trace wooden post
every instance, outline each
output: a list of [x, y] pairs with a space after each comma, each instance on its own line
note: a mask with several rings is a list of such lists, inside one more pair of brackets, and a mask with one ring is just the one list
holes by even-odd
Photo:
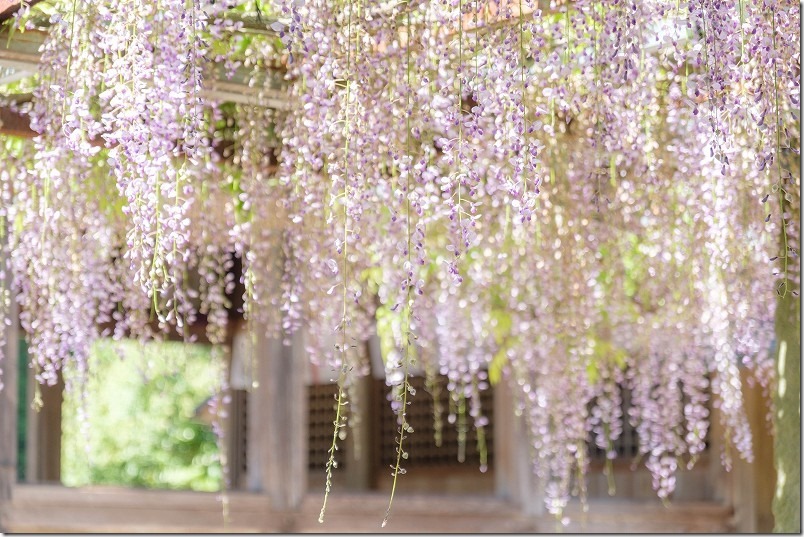
[[530, 516], [539, 516], [545, 513], [543, 485], [533, 471], [532, 467], [528, 437], [523, 417], [515, 415], [513, 394], [507, 378], [496, 386], [494, 391], [495, 403], [494, 419], [495, 433], [495, 492], [497, 496], [510, 501], [519, 506], [523, 514]]
[[349, 415], [350, 423], [347, 428], [348, 432], [346, 440], [348, 458], [345, 475], [345, 487], [352, 491], [365, 491], [370, 489], [372, 480], [373, 461], [372, 428], [374, 421], [372, 411], [378, 402], [373, 399], [373, 379], [371, 374], [353, 379], [354, 385], [351, 390]]
[[[6, 325], [0, 323], [0, 330], [4, 330], [6, 343], [2, 350], [3, 357], [0, 361], [0, 370], [4, 387], [0, 393], [0, 531], [5, 531], [6, 527], [7, 513], [11, 502], [17, 475], [17, 423], [18, 401], [18, 342], [19, 334], [16, 302], [12, 298], [9, 305], [9, 312], [10, 324]], [[0, 263], [4, 263], [5, 259], [0, 259]]]
[[255, 378], [258, 384], [249, 395], [248, 410], [248, 472], [247, 485], [250, 490], [266, 493], [270, 499], [272, 509], [290, 511], [298, 509], [307, 489], [307, 396], [305, 382], [305, 366], [306, 362], [302, 333], [293, 335], [291, 346], [284, 346], [281, 341], [257, 334], [255, 353]]
[[18, 404], [28, 404], [27, 414], [26, 443], [26, 463], [25, 482], [32, 483], [59, 483], [61, 476], [61, 422], [64, 385], [62, 381], [53, 386], [40, 386], [42, 407], [37, 411], [30, 408], [30, 402], [22, 402]]
[[762, 388], [758, 385], [748, 386], [746, 370], [742, 370], [742, 375], [744, 404], [748, 420], [751, 427], [754, 459], [750, 464], [735, 454], [730, 480], [732, 484], [731, 499], [734, 510], [734, 524], [736, 532], [745, 533], [770, 533], [773, 529], [773, 516], [771, 508], [776, 477], [773, 461], [773, 438], [766, 418], [768, 414], [768, 406], [766, 398], [762, 394]]

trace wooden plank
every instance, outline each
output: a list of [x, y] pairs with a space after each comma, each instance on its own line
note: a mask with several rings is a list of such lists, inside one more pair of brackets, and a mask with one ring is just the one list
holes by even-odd
[[[344, 492], [332, 494], [325, 524], [317, 523], [321, 492], [306, 494], [298, 510], [278, 510], [271, 508], [267, 495], [241, 492], [229, 492], [231, 518], [228, 525], [224, 525], [217, 493], [132, 489], [117, 487], [89, 487], [74, 489], [57, 486], [17, 485], [8, 530], [19, 532], [113, 531], [118, 532], [204, 532], [239, 531], [276, 532], [370, 532], [374, 533], [425, 532], [497, 533], [542, 531], [555, 533], [557, 521], [550, 515], [532, 517], [524, 516], [510, 503], [495, 497], [456, 497], [428, 495], [400, 495], [395, 499], [393, 515], [386, 528], [381, 529], [380, 524], [388, 499], [384, 493], [351, 494]], [[562, 529], [567, 532], [725, 532], [730, 530], [731, 508], [712, 502], [673, 503], [667, 508], [658, 502], [614, 500], [591, 500], [586, 515], [575, 500], [567, 509], [570, 524]]]
[[40, 58], [40, 54], [39, 49], [44, 42], [47, 36], [47, 32], [40, 30], [26, 30], [25, 32], [17, 31], [12, 33], [7, 29], [3, 29], [0, 33], [0, 65], [12, 68], [19, 71], [24, 71], [32, 73], [37, 72]]
[[10, 515], [9, 527], [14, 531], [37, 532], [184, 532], [192, 533], [279, 531], [279, 516], [268, 508], [266, 496], [233, 492], [228, 493], [230, 520], [224, 520], [222, 506], [218, 493], [136, 489], [117, 487], [86, 487], [74, 489], [56, 485], [19, 485], [15, 491], [14, 505]]

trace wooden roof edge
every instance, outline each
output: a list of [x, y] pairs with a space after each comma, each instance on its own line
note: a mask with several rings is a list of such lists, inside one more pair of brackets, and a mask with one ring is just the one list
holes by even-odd
[[1, 23], [9, 19], [21, 8], [24, 3], [31, 6], [39, 2], [41, 0], [0, 0], [0, 23]]

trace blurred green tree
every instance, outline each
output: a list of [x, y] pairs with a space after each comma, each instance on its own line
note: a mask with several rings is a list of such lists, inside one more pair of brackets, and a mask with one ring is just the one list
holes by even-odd
[[[65, 393], [62, 432], [62, 482], [69, 487], [89, 484], [215, 491], [220, 489], [222, 473], [215, 436], [210, 425], [200, 416], [216, 386], [216, 370], [209, 346], [171, 342], [155, 342], [143, 344], [133, 341], [116, 342], [104, 340], [96, 343], [89, 361], [90, 373], [84, 396], [79, 392]], [[65, 376], [76, 375], [76, 371], [66, 371]]]

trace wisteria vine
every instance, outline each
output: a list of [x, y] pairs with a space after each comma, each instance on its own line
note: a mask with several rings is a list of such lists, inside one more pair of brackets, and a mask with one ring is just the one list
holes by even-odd
[[[19, 107], [38, 134], [32, 141], [3, 139], [0, 175], [0, 261], [8, 257], [10, 270], [0, 270], [0, 321], [9, 322], [10, 300], [18, 301], [38, 380], [52, 384], [65, 366], [84, 373], [91, 343], [102, 336], [153, 338], [206, 321], [208, 341], [220, 348], [226, 344], [235, 285], [243, 285], [242, 312], [253, 327], [284, 338], [305, 327], [310, 360], [337, 370], [339, 387], [322, 520], [342, 429], [349, 421], [353, 380], [370, 369], [362, 348], [375, 333], [381, 337], [391, 402], [399, 420], [393, 484], [405, 470], [408, 405], [415, 392], [408, 378], [418, 371], [446, 377], [450, 394], [447, 421], [458, 427], [463, 447], [468, 427], [475, 426], [482, 460], [485, 417], [479, 395], [493, 382], [509, 382], [530, 435], [534, 470], [545, 482], [547, 510], [559, 516], [588, 470], [590, 442], [615, 457], [612, 447], [627, 420], [638, 430], [639, 448], [660, 498], [671, 497], [678, 468], [692, 466], [704, 450], [715, 407], [726, 432], [728, 466], [733, 451], [751, 460], [751, 437], [741, 396], [741, 368], [747, 368], [767, 391], [774, 385], [772, 347], [776, 299], [799, 292], [799, 4], [781, 0], [575, 1], [498, 0], [366, 1], [292, 0], [260, 2], [255, 24], [241, 15], [254, 6], [207, 0], [161, 0], [152, 4], [58, 1], [50, 18], [33, 100]], [[253, 101], [228, 104], [213, 92], [220, 65], [227, 76], [244, 76]], [[286, 107], [272, 107], [265, 96], [281, 80]], [[34, 29], [28, 7], [15, 23]], [[234, 259], [240, 259], [243, 280], [235, 282]]]

